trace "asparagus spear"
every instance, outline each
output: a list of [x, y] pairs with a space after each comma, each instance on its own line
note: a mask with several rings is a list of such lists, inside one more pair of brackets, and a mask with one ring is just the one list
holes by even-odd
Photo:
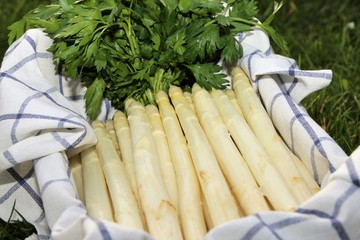
[[130, 184], [129, 178], [123, 163], [120, 159], [112, 140], [103, 122], [96, 120], [92, 122], [92, 126], [95, 132], [98, 141], [96, 145], [96, 149], [99, 155], [101, 164], [103, 169], [107, 185], [108, 186], [112, 204], [114, 209], [114, 218], [117, 223], [140, 230], [144, 229], [142, 222], [138, 205]]
[[172, 85], [169, 90], [169, 95], [173, 104], [188, 143], [188, 147], [193, 160], [199, 181], [207, 204], [209, 208], [210, 215], [214, 226], [217, 226], [228, 221], [239, 218], [238, 210], [234, 199], [218, 164], [215, 155], [195, 114], [191, 109], [180, 88], [176, 86]]
[[286, 183], [271, 162], [267, 153], [244, 119], [235, 108], [228, 97], [220, 90], [212, 90], [211, 94], [220, 113], [233, 139], [243, 156], [255, 178], [265, 195], [271, 203], [275, 210], [280, 210], [291, 211], [296, 209], [299, 205], [296, 199], [292, 194]]
[[264, 196], [254, 178], [245, 161], [234, 143], [220, 114], [209, 92], [202, 88], [198, 84], [194, 84], [192, 90], [194, 103], [197, 115], [209, 141], [216, 155], [222, 170], [236, 199], [240, 205], [244, 213], [248, 215], [265, 211], [270, 210]]
[[178, 195], [175, 170], [172, 158], [170, 153], [169, 146], [164, 129], [162, 123], [158, 108], [151, 104], [148, 104], [145, 108], [149, 118], [151, 126], [152, 132], [156, 147], [159, 158], [162, 175], [165, 183], [166, 188], [170, 198], [173, 205], [178, 209]]
[[84, 195], [86, 207], [89, 216], [114, 222], [112, 205], [104, 175], [98, 154], [94, 145], [90, 147], [85, 149], [81, 153], [82, 170], [84, 183]]
[[241, 68], [237, 67], [232, 70], [233, 88], [239, 104], [250, 127], [270, 157], [270, 160], [277, 169], [300, 204], [313, 196], [306, 184], [288, 152], [284, 147], [282, 139], [277, 132], [270, 118], [260, 100], [256, 94], [255, 89], [252, 87], [248, 78]]
[[185, 239], [202, 240], [206, 234], [207, 231], [203, 212], [200, 186], [192, 160], [187, 145], [186, 140], [175, 112], [169, 100], [168, 95], [163, 91], [159, 91], [156, 96], [156, 99], [159, 109], [160, 114], [169, 145], [170, 152], [174, 163], [176, 174], [178, 187], [179, 199], [178, 199], [181, 224]]
[[171, 202], [169, 195], [167, 191], [162, 177], [158, 154], [156, 150], [156, 146], [152, 135], [150, 121], [146, 113], [145, 106], [133, 99], [128, 99], [125, 103], [125, 108], [127, 112], [131, 135], [132, 140], [135, 174], [141, 202], [145, 215], [149, 231], [150, 234], [156, 239], [163, 240], [167, 240], [171, 239], [175, 240], [183, 238], [179, 221], [177, 209], [175, 207]]

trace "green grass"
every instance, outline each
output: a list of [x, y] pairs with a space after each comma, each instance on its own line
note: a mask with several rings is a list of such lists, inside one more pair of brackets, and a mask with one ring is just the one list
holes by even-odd
[[[333, 79], [331, 84], [323, 90], [318, 91], [305, 99], [303, 103], [312, 118], [330, 134], [346, 153], [350, 154], [360, 143], [360, 125], [359, 121], [360, 109], [360, 37], [360, 22], [357, 22], [360, 5], [357, 0], [331, 1], [326, 0], [306, 1], [284, 0], [284, 4], [272, 23], [275, 29], [284, 36], [289, 45], [290, 53], [289, 57], [294, 58], [298, 63], [301, 69], [308, 70], [329, 69], [333, 70]], [[16, 0], [12, 1], [4, 1], [0, 10], [1, 21], [0, 32], [0, 62], [5, 51], [8, 47], [7, 42], [7, 31], [6, 27], [39, 4], [48, 2], [51, 0]], [[272, 0], [259, 0], [260, 12], [265, 14], [259, 16], [260, 20], [264, 20], [267, 15], [272, 11]], [[284, 54], [280, 50], [275, 48], [276, 53]], [[351, 27], [352, 22], [355, 26]]]
[[29, 11], [35, 8], [40, 4], [50, 3], [50, 0], [14, 0], [10, 1], [1, 1], [0, 16], [0, 62], [2, 62], [3, 56], [8, 47], [8, 36], [7, 38], [8, 32], [7, 27], [13, 22], [18, 20], [25, 14]]

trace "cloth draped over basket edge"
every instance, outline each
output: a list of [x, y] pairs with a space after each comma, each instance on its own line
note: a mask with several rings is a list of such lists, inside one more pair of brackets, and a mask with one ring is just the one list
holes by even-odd
[[[148, 234], [125, 228], [115, 224], [90, 218], [78, 198], [70, 172], [66, 153], [73, 151], [77, 152], [86, 147], [95, 143], [95, 136], [85, 116], [83, 99], [84, 88], [80, 86], [79, 81], [65, 78], [59, 73], [55, 73], [51, 54], [46, 51], [52, 41], [39, 29], [33, 29], [26, 32], [23, 37], [13, 44], [6, 53], [0, 72], [0, 128], [2, 135], [0, 142], [1, 151], [0, 162], [0, 217], [6, 219], [15, 200], [17, 210], [30, 222], [37, 227], [39, 239], [67, 239], [71, 237], [78, 239], [97, 239], [101, 237], [108, 239], [152, 239]], [[300, 105], [301, 100], [310, 93], [325, 87], [331, 82], [331, 70], [311, 71], [299, 70], [295, 61], [273, 53], [267, 36], [260, 29], [245, 35], [239, 35], [239, 39], [244, 49], [244, 56], [238, 63], [245, 70], [262, 99], [275, 125], [293, 151], [301, 157], [319, 183], [323, 181], [323, 188], [321, 192], [305, 203], [294, 213], [271, 212], [254, 215], [225, 224], [209, 232], [207, 239], [240, 239], [285, 238], [290, 235], [293, 239], [314, 236], [330, 239], [351, 239], [359, 234], [357, 228], [352, 225], [360, 219], [360, 214], [354, 214], [352, 209], [355, 202], [359, 200], [359, 162], [359, 156], [350, 159], [329, 135], [316, 124]], [[112, 117], [113, 110], [109, 102], [105, 100], [98, 119], [105, 120]], [[328, 179], [324, 177], [332, 173]]]

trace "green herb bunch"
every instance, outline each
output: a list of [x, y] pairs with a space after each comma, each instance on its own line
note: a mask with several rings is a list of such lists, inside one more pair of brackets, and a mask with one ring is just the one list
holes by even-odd
[[23, 34], [26, 29], [33, 28], [42, 28], [54, 41], [49, 51], [53, 53], [56, 68], [62, 67], [64, 75], [75, 79], [79, 78], [87, 90], [84, 96], [87, 115], [92, 119], [96, 118], [102, 101], [104, 97], [108, 98], [116, 109], [123, 109], [125, 100], [130, 97], [145, 103], [155, 103], [154, 94], [160, 90], [167, 91], [170, 85], [176, 85], [185, 88], [196, 82], [208, 90], [212, 88], [224, 89], [229, 83], [218, 62], [222, 60], [226, 65], [233, 65], [242, 55], [242, 47], [235, 37], [239, 33], [253, 30], [254, 25], [263, 28], [275, 42], [283, 49], [287, 48], [285, 41], [274, 30], [270, 25], [276, 11], [280, 8], [281, 4], [274, 3], [274, 12], [265, 22], [261, 23], [255, 18], [258, 13], [257, 2], [250, 0], [196, 0], [76, 0], [57, 0], [48, 5], [42, 5], [26, 14], [23, 19], [9, 26], [9, 44]]

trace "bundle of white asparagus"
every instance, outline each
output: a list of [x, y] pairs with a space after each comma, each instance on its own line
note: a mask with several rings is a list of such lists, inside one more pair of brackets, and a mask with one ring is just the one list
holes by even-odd
[[233, 88], [225, 91], [217, 90], [207, 91], [195, 83], [192, 88], [192, 92], [183, 92], [179, 87], [171, 86], [168, 93], [161, 91], [156, 95], [157, 105], [144, 105], [132, 99], [126, 100], [125, 111], [116, 111], [113, 119], [103, 122], [96, 120], [92, 124], [98, 140], [97, 144], [85, 150], [78, 156], [70, 158], [70, 164], [78, 192], [90, 216], [116, 222], [125, 226], [148, 232], [156, 239], [162, 240], [191, 239], [202, 239], [210, 229], [228, 221], [264, 211], [293, 211], [320, 189], [313, 177], [299, 158], [292, 153], [278, 134], [261, 102], [242, 69], [234, 68], [231, 75]]

